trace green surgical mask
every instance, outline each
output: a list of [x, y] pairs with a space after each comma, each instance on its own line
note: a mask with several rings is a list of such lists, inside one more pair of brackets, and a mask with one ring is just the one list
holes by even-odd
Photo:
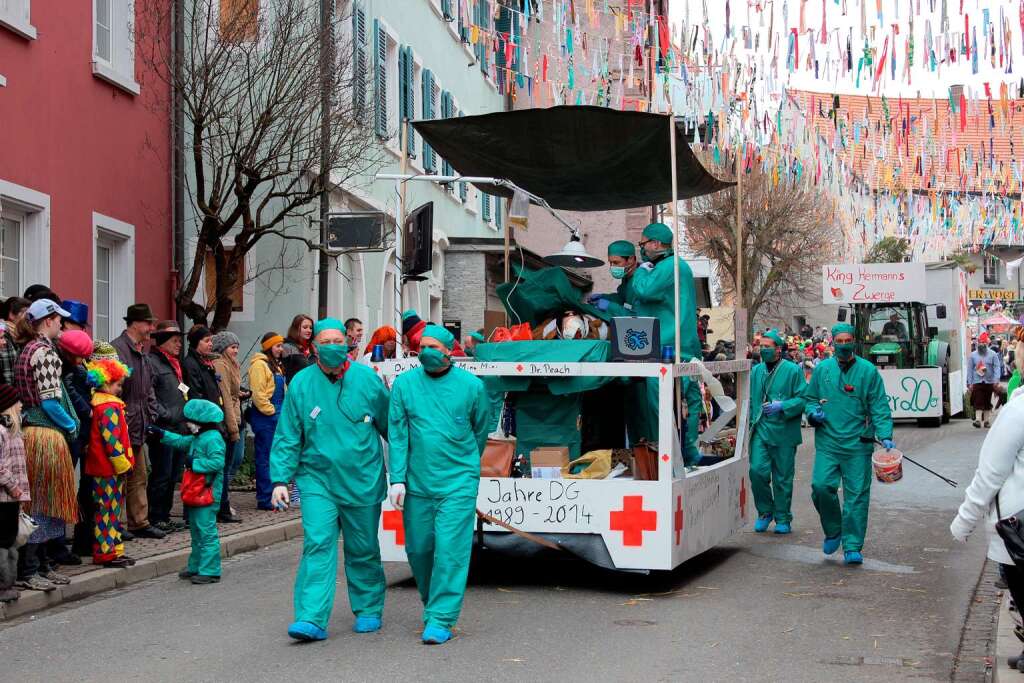
[[848, 360], [854, 356], [856, 348], [856, 344], [853, 342], [848, 342], [846, 343], [839, 343], [835, 344], [835, 350], [837, 358], [841, 360]]
[[611, 276], [615, 279], [624, 279], [626, 272], [626, 268], [618, 266], [610, 266], [610, 272]]
[[766, 363], [770, 363], [776, 361], [777, 348], [771, 348], [763, 347], [759, 349], [762, 360]]
[[349, 349], [348, 344], [322, 344], [318, 343], [316, 345], [319, 362], [325, 367], [332, 370], [342, 366], [346, 362]]
[[428, 347], [420, 349], [419, 357], [419, 361], [426, 371], [431, 372], [436, 372], [444, 369], [449, 364], [449, 357], [436, 348]]

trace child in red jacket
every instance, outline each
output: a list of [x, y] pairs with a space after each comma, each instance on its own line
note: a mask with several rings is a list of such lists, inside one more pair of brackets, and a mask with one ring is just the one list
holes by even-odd
[[125, 380], [130, 374], [130, 369], [118, 360], [105, 358], [87, 363], [86, 367], [90, 385], [96, 388], [92, 401], [93, 410], [90, 437], [84, 468], [85, 473], [92, 477], [94, 508], [94, 530], [93, 563], [108, 567], [123, 568], [133, 565], [135, 561], [124, 555], [122, 537], [123, 531], [120, 514], [123, 507], [126, 475], [132, 468], [134, 463], [124, 403], [119, 397]]

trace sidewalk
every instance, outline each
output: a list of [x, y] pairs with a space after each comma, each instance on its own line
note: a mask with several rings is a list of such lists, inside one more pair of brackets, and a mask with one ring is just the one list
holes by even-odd
[[[37, 591], [22, 591], [20, 599], [12, 603], [0, 604], [0, 621], [8, 620], [67, 602], [84, 598], [106, 590], [125, 586], [179, 571], [185, 567], [190, 549], [190, 533], [186, 530], [166, 535], [164, 539], [138, 539], [125, 544], [125, 553], [137, 560], [137, 565], [124, 569], [110, 569], [93, 565], [90, 558], [82, 558], [83, 564], [79, 566], [60, 566], [59, 571], [71, 578], [71, 583], [48, 593]], [[281, 512], [264, 511], [256, 509], [255, 496], [253, 491], [231, 491], [231, 503], [244, 522], [235, 524], [218, 524], [222, 555], [226, 557], [302, 536], [300, 511], [297, 507]], [[177, 501], [171, 518], [181, 521], [181, 503]]]
[[1012, 669], [1007, 666], [1008, 657], [1020, 655], [1024, 645], [1014, 634], [1014, 627], [1019, 618], [1008, 609], [1010, 600], [1008, 591], [1003, 591], [998, 618], [995, 661], [993, 663], [993, 681], [1024, 681], [1024, 674]]

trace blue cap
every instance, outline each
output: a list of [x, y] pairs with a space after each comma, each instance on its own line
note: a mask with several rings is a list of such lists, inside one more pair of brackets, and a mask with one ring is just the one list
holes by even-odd
[[88, 326], [89, 314], [89, 307], [86, 303], [76, 300], [64, 300], [61, 305], [69, 314], [68, 319], [77, 324], [83, 326]]

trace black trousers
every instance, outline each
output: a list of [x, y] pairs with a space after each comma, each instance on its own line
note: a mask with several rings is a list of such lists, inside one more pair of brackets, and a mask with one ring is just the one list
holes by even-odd
[[20, 503], [15, 502], [0, 503], [0, 548], [10, 548], [14, 546], [17, 535], [19, 521]]
[[1000, 564], [1003, 576], [1007, 584], [1011, 596], [1018, 610], [1024, 609], [1024, 569], [1014, 564]]
[[185, 454], [162, 444], [156, 439], [148, 440], [151, 468], [147, 491], [147, 495], [149, 503], [149, 520], [151, 524], [170, 521], [170, 515], [173, 504], [175, 487], [184, 467]]

